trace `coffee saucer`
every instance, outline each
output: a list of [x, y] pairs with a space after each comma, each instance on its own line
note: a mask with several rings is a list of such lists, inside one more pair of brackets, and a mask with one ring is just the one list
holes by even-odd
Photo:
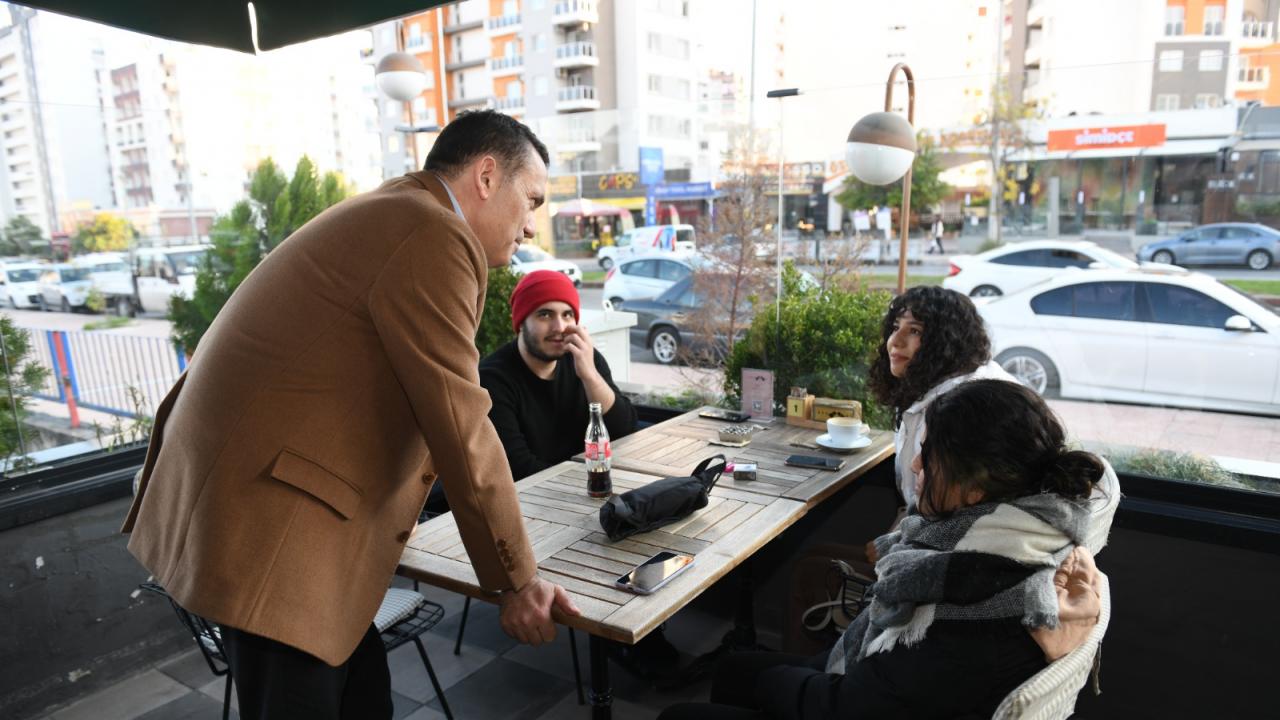
[[867, 435], [862, 435], [850, 445], [844, 445], [835, 443], [829, 434], [825, 433], [815, 439], [816, 444], [825, 449], [840, 453], [845, 453], [867, 447], [871, 444], [871, 438]]

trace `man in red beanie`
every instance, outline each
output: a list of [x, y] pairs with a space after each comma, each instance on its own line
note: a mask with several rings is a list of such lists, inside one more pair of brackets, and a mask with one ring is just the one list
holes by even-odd
[[480, 381], [492, 399], [490, 418], [504, 446], [513, 477], [517, 480], [572, 457], [583, 450], [583, 437], [589, 420], [588, 403], [600, 402], [611, 439], [617, 439], [636, 430], [636, 412], [628, 399], [614, 385], [606, 359], [596, 350], [586, 329], [580, 325], [580, 299], [570, 278], [556, 271], [544, 270], [529, 273], [520, 280], [511, 297], [512, 326], [517, 338], [480, 361]]

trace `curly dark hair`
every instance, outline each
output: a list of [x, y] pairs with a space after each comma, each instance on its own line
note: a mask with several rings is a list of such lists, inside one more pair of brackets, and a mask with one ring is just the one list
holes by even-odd
[[[893, 299], [882, 323], [881, 343], [869, 372], [869, 389], [880, 404], [894, 408], [894, 428], [900, 426], [904, 411], [941, 381], [957, 375], [972, 372], [991, 358], [991, 346], [981, 318], [971, 300], [961, 293], [935, 286], [916, 286]], [[920, 347], [909, 363], [903, 379], [891, 375], [887, 342], [894, 329], [894, 323], [906, 309], [924, 326]]]
[[1080, 500], [1088, 497], [1105, 472], [1102, 462], [1095, 454], [1067, 448], [1066, 435], [1059, 419], [1037, 394], [1022, 384], [1003, 380], [978, 380], [965, 383], [939, 396], [926, 410], [925, 422], [928, 429], [920, 454], [925, 476], [918, 507], [925, 516], [941, 516], [949, 494], [957, 492], [962, 497], [975, 490], [981, 491], [984, 502], [1000, 502], [1042, 492], [1052, 492], [1064, 498]]

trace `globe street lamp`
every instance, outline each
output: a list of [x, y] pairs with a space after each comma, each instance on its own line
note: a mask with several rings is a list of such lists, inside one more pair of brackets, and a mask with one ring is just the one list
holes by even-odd
[[[408, 116], [408, 128], [416, 127], [412, 102], [425, 90], [427, 79], [426, 71], [420, 60], [414, 55], [404, 52], [392, 52], [383, 57], [377, 64], [375, 70], [375, 79], [379, 90], [392, 99], [405, 103]], [[412, 145], [415, 170], [420, 169], [416, 139], [411, 133], [408, 139]]]
[[[907, 64], [899, 63], [892, 68], [886, 85], [885, 110], [867, 115], [858, 121], [849, 132], [846, 147], [846, 159], [850, 172], [862, 182], [874, 185], [887, 185], [903, 178], [898, 278], [897, 288], [899, 295], [905, 291], [911, 184], [911, 167], [917, 148], [913, 126], [914, 118], [915, 92], [913, 75]], [[909, 93], [908, 114], [906, 119], [891, 112], [893, 85], [899, 70], [905, 74]]]

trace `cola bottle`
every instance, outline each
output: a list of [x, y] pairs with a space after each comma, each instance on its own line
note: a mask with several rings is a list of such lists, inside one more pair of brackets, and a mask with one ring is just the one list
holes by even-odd
[[590, 419], [585, 436], [585, 454], [588, 477], [588, 495], [594, 498], [608, 498], [612, 493], [611, 470], [611, 451], [609, 435], [602, 418], [602, 408], [601, 403], [589, 403]]

